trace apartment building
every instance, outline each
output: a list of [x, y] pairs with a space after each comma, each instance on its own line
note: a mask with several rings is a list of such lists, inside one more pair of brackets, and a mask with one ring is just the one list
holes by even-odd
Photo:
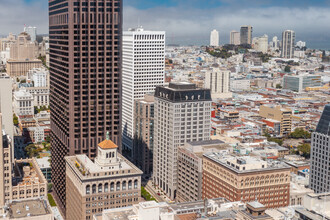
[[205, 73], [205, 77], [204, 88], [210, 89], [211, 90], [211, 94], [213, 99], [222, 98], [230, 98], [232, 97], [232, 93], [230, 91], [230, 71], [225, 69], [217, 68], [212, 68], [212, 70], [208, 71]]
[[236, 201], [249, 202], [257, 200], [268, 208], [275, 208], [288, 206], [290, 197], [290, 167], [284, 163], [276, 162], [269, 162], [256, 158], [248, 156], [242, 157], [227, 157], [217, 153], [204, 154], [203, 163], [203, 199], [212, 198], [223, 197], [231, 201]]
[[153, 168], [153, 182], [160, 188], [173, 200], [176, 198], [177, 176], [177, 165], [178, 147], [183, 145], [188, 142], [201, 141], [210, 139], [211, 121], [211, 94], [209, 89], [205, 89], [197, 88], [195, 84], [187, 83], [170, 83], [168, 87], [157, 87], [155, 94], [154, 145]]
[[204, 153], [215, 152], [224, 152], [229, 150], [230, 146], [227, 144], [219, 140], [208, 140], [204, 141], [200, 141], [188, 143], [178, 148], [178, 178], [177, 195], [176, 202], [188, 202], [202, 200], [202, 168], [203, 164], [202, 162]]
[[262, 105], [261, 107], [260, 105], [259, 115], [267, 119], [271, 119], [275, 120], [280, 121], [280, 135], [287, 135], [291, 133], [292, 127], [292, 111], [289, 109], [282, 108], [281, 106], [269, 105]]
[[107, 139], [98, 144], [97, 155], [93, 163], [86, 155], [69, 156], [65, 157], [66, 165], [66, 202], [67, 206], [65, 216], [66, 214], [66, 219], [78, 220], [83, 219], [93, 219], [93, 214], [101, 213], [104, 209], [125, 207], [138, 203], [141, 195], [141, 179], [142, 171], [140, 170], [120, 154], [118, 152], [118, 146], [109, 139], [109, 135], [107, 133]]

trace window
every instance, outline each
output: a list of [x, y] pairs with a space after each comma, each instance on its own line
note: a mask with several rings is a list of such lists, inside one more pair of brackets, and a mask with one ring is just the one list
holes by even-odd
[[128, 182], [128, 190], [132, 189], [132, 181], [130, 179]]
[[120, 191], [120, 183], [119, 180], [116, 184], [116, 191]]
[[108, 192], [108, 189], [109, 185], [110, 184], [106, 183], [104, 185], [104, 192]]
[[98, 187], [98, 193], [101, 193], [102, 191], [102, 184], [99, 184]]
[[138, 187], [138, 180], [135, 180], [134, 183], [134, 189], [137, 189]]
[[96, 184], [93, 184], [92, 189], [92, 193], [95, 194], [96, 192]]
[[113, 181], [110, 185], [110, 191], [114, 191], [114, 184]]
[[87, 185], [86, 188], [86, 194], [90, 194], [90, 185]]
[[126, 181], [123, 181], [122, 186], [122, 190], [126, 190]]

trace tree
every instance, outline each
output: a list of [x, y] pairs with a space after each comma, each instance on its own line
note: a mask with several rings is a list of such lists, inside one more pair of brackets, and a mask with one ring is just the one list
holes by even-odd
[[25, 147], [25, 152], [26, 150], [28, 157], [29, 155], [29, 158], [35, 157], [39, 157], [39, 154], [42, 150], [38, 148], [33, 144], [29, 144], [29, 145]]
[[302, 138], [306, 139], [310, 139], [311, 137], [311, 133], [301, 128], [297, 128], [293, 131], [295, 132], [290, 133], [289, 137], [291, 138], [298, 139]]
[[291, 67], [288, 65], [287, 65], [284, 70], [286, 72], [291, 72]]
[[276, 88], [279, 89], [283, 88], [282, 87], [281, 84], [276, 84]]
[[15, 113], [14, 115], [13, 113], [13, 123], [16, 127], [17, 126], [19, 122], [18, 123], [18, 118]]
[[304, 157], [309, 158], [310, 156], [311, 147], [310, 144], [305, 143], [303, 144], [302, 144], [297, 147], [299, 152], [300, 152], [302, 153]]

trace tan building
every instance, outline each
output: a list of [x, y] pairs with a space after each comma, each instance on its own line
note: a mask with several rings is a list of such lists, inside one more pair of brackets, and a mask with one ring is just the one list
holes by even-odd
[[42, 66], [42, 61], [37, 59], [33, 59], [35, 60], [21, 60], [23, 61], [17, 60], [11, 60], [7, 61], [7, 67], [6, 67], [8, 75], [12, 77], [17, 77], [21, 76], [26, 75], [29, 70], [36, 68], [41, 68]]
[[118, 146], [111, 141], [107, 134], [107, 139], [100, 143], [97, 150], [98, 155], [93, 163], [86, 155], [69, 156], [65, 158], [66, 164], [66, 203], [67, 205], [65, 214], [67, 219], [73, 220], [92, 219], [94, 214], [101, 213], [105, 209], [125, 207], [138, 203], [141, 193], [141, 179], [142, 171], [137, 168], [120, 154], [117, 152]]
[[260, 116], [265, 118], [270, 119], [276, 120], [281, 122], [280, 125], [280, 135], [289, 135], [287, 134], [291, 133], [292, 125], [292, 111], [289, 109], [282, 108], [281, 106], [267, 105], [261, 105], [260, 108], [259, 112]]
[[47, 199], [35, 198], [37, 199], [31, 199], [15, 200], [11, 201], [6, 204], [6, 211], [3, 215], [3, 220], [54, 220], [54, 215], [52, 210]]
[[[16, 160], [13, 165], [12, 158], [12, 143], [8, 135], [1, 135], [0, 140], [1, 145], [0, 152], [0, 205], [1, 209], [9, 200], [16, 200], [21, 199], [32, 198], [47, 197], [47, 182], [40, 169], [35, 158], [31, 159], [21, 160]], [[1, 126], [1, 120], [0, 122], [0, 128]]]
[[186, 202], [202, 200], [202, 173], [203, 161], [202, 163], [204, 153], [217, 152], [226, 151], [230, 146], [219, 140], [208, 140], [206, 141], [200, 141], [188, 143], [183, 146], [178, 148], [178, 175], [177, 198], [176, 198], [177, 202]]
[[152, 173], [153, 163], [154, 127], [154, 96], [146, 94], [144, 100], [139, 100], [135, 101], [135, 123], [134, 121], [135, 130], [133, 148], [133, 162], [143, 171], [144, 175], [148, 175], [148, 176]]
[[16, 42], [11, 44], [10, 49], [10, 59], [13, 60], [32, 60], [36, 59], [37, 52], [38, 48], [35, 42], [31, 42], [31, 38], [30, 35], [25, 32], [22, 32], [22, 33], [18, 35]]
[[248, 156], [239, 158], [235, 157], [226, 157], [220, 154], [212, 153], [208, 154], [205, 154], [203, 160], [203, 198], [212, 198], [223, 197], [231, 201], [237, 201], [248, 202], [253, 201], [256, 199], [268, 208], [275, 208], [287, 206], [289, 205], [290, 192], [290, 167], [284, 163], [270, 162], [264, 161], [260, 159]]
[[252, 220], [256, 219], [261, 220], [273, 220], [273, 218], [267, 214], [265, 213], [266, 209], [266, 207], [262, 204], [257, 201], [255, 201], [247, 203], [246, 208], [246, 210], [240, 210], [238, 211], [236, 219], [239, 220]]

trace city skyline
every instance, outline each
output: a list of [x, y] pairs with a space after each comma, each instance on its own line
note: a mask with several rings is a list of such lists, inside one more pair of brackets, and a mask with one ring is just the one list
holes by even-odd
[[[124, 1], [124, 30], [130, 27], [136, 27], [140, 24], [147, 30], [163, 30], [167, 32], [167, 44], [195, 45], [207, 45], [209, 40], [209, 32], [216, 28], [220, 33], [221, 44], [228, 43], [231, 30], [238, 30], [241, 25], [250, 25], [254, 27], [254, 31], [253, 36], [261, 36], [266, 33], [270, 38], [274, 36], [280, 37], [282, 32], [287, 29], [295, 30], [298, 40], [306, 41], [309, 48], [330, 49], [330, 44], [328, 40], [329, 32], [326, 21], [330, 19], [328, 12], [330, 6], [329, 1], [292, 1], [288, 2], [282, 1], [261, 1], [257, 0], [252, 3], [247, 4], [246, 2], [238, 0], [232, 1], [211, 1], [207, 4], [202, 5], [196, 1], [189, 1], [184, 0], [176, 1], [169, 0], [165, 1], [156, 1], [146, 0], [140, 1], [133, 0], [129, 1]], [[47, 11], [47, 2], [42, 2], [38, 0], [5, 0], [1, 2], [0, 16], [1, 20], [5, 21], [3, 27], [0, 31], [0, 35], [6, 35], [10, 32], [14, 32], [17, 34], [23, 30], [24, 24], [38, 27], [38, 34], [46, 34], [48, 30]], [[14, 11], [22, 15], [18, 18], [15, 14]], [[37, 11], [41, 13], [34, 13]]]

